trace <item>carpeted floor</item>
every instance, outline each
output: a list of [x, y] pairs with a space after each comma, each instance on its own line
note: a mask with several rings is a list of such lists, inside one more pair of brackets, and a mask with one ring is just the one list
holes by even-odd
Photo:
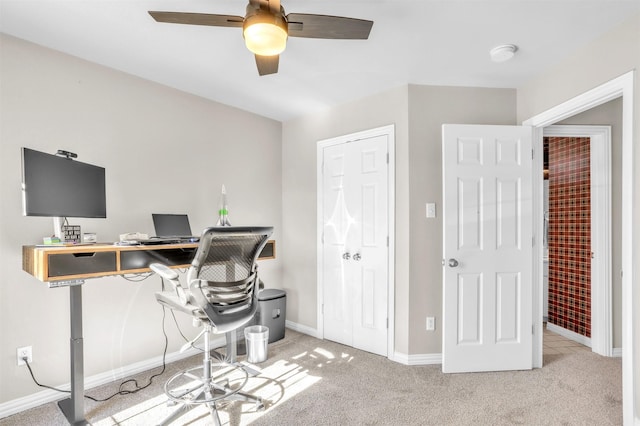
[[[285, 339], [269, 345], [269, 359], [256, 366], [262, 374], [249, 380], [246, 391], [265, 398], [266, 410], [256, 413], [252, 404], [231, 403], [219, 411], [224, 425], [565, 425], [621, 425], [622, 421], [621, 359], [601, 357], [585, 350], [545, 355], [544, 368], [529, 371], [461, 374], [442, 374], [440, 365], [418, 366], [405, 366], [375, 355], [287, 330]], [[116, 397], [107, 402], [97, 403], [85, 400], [86, 417], [91, 424], [99, 426], [122, 425], [153, 425], [174, 410], [167, 406], [162, 386], [173, 372], [199, 364], [200, 359], [193, 357], [168, 366], [167, 372], [150, 387], [136, 394]], [[66, 421], [53, 402], [0, 420], [0, 426], [27, 425], [66, 425]], [[198, 407], [173, 424], [198, 426], [213, 424], [205, 407]], [[120, 382], [88, 390], [87, 394], [99, 397], [110, 395]], [[150, 372], [136, 377], [145, 383]]]

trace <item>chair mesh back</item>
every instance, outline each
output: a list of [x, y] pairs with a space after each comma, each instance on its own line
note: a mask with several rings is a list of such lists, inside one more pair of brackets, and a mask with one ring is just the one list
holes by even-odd
[[231, 237], [225, 236], [212, 238], [211, 243], [211, 248], [197, 270], [195, 277], [204, 280], [218, 282], [230, 282], [237, 281], [248, 278], [251, 275], [255, 256], [255, 251], [263, 237], [262, 235], [248, 235]]
[[214, 326], [222, 330], [236, 327], [249, 321], [257, 309], [257, 289], [258, 281], [256, 259], [272, 232], [272, 228], [233, 228], [223, 230], [216, 228], [209, 228], [204, 230], [200, 240], [200, 245], [188, 273], [189, 286], [195, 302], [204, 312]]

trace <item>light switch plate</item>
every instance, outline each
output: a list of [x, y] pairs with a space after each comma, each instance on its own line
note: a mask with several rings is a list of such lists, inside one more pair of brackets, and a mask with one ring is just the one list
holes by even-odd
[[436, 203], [426, 203], [426, 217], [429, 218], [436, 218]]

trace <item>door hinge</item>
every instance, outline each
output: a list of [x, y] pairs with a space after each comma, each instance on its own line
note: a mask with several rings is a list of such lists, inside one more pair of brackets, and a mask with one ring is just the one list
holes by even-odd
[[389, 326], [389, 320], [387, 317], [386, 322], [386, 327], [388, 330]]
[[389, 153], [387, 153], [386, 156], [386, 163], [389, 164]]
[[535, 247], [535, 236], [532, 236], [532, 247]]
[[535, 324], [532, 324], [532, 335], [535, 335]]

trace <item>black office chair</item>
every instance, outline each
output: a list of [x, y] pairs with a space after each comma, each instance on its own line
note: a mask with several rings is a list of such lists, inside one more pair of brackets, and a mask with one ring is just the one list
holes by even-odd
[[[255, 403], [257, 411], [265, 408], [261, 398], [240, 392], [248, 379], [248, 373], [236, 360], [236, 330], [253, 319], [258, 305], [257, 295], [259, 282], [256, 260], [273, 231], [273, 227], [210, 227], [203, 231], [195, 256], [187, 273], [188, 288], [181, 287], [177, 272], [158, 262], [149, 267], [170, 284], [170, 288], [155, 294], [158, 302], [174, 310], [191, 315], [197, 325], [202, 324], [204, 328], [194, 341], [204, 335], [204, 357], [202, 365], [179, 373], [171, 377], [165, 385], [165, 392], [170, 400], [183, 405], [161, 424], [168, 424], [203, 403], [208, 406], [215, 425], [219, 425], [218, 404], [226, 400], [236, 400]], [[212, 364], [210, 333], [225, 334], [227, 343], [226, 358]], [[184, 346], [190, 347], [193, 341]]]

